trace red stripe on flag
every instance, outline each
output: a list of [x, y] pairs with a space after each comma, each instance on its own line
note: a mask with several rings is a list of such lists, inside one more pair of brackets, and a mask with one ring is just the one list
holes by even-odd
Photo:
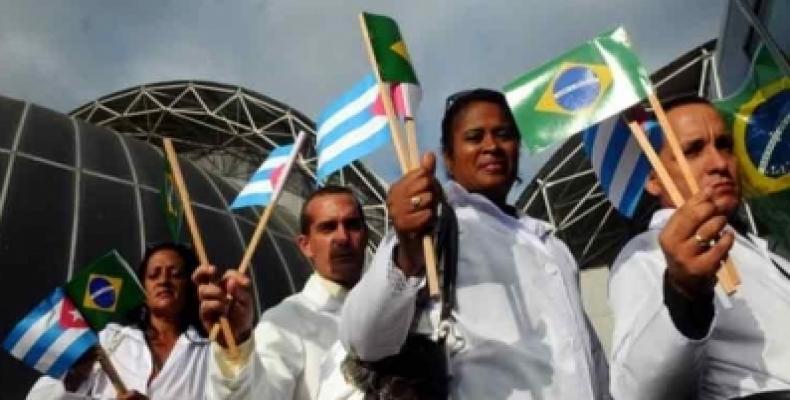
[[88, 326], [80, 313], [76, 308], [68, 297], [64, 297], [62, 300], [62, 305], [59, 320], [59, 324], [63, 329], [82, 328], [87, 328]]
[[272, 171], [270, 179], [272, 183], [272, 187], [275, 191], [279, 189], [280, 181], [282, 177], [283, 172], [286, 165], [287, 164], [283, 163]]

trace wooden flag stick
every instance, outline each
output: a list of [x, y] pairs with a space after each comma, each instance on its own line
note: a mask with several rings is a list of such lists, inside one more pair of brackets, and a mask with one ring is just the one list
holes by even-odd
[[101, 345], [97, 344], [95, 347], [97, 355], [97, 359], [103, 371], [105, 372], [116, 391], [119, 396], [128, 392], [128, 390], [122, 381], [118, 373], [110, 359], [109, 356]]
[[[438, 277], [436, 255], [432, 235], [428, 234], [423, 236], [423, 248], [425, 263], [426, 274], [430, 298], [439, 299], [441, 295], [438, 283]], [[416, 124], [413, 118], [406, 118], [405, 123], [407, 134], [407, 139], [409, 150], [410, 167], [413, 169], [419, 168], [419, 154], [416, 135]]]
[[[183, 177], [174, 147], [170, 138], [163, 138], [163, 145], [168, 161], [170, 165], [177, 191], [182, 205], [196, 253], [201, 264], [210, 264], [207, 255], [191, 205], [191, 201]], [[223, 327], [223, 336], [228, 346], [229, 353], [233, 356], [239, 353], [232, 330], [226, 316], [221, 316], [221, 323]], [[210, 340], [217, 340], [215, 334]]]
[[[411, 121], [413, 132], [408, 135], [414, 135], [414, 140], [410, 142], [409, 149], [413, 150], [413, 154], [408, 154], [404, 146], [399, 122], [394, 109], [391, 93], [391, 88], [390, 84], [381, 80], [372, 44], [363, 14], [359, 14], [359, 21], [369, 61], [373, 70], [380, 89], [380, 95], [388, 120], [392, 138], [402, 173], [405, 174], [414, 168], [419, 168], [419, 156], [416, 141], [416, 131], [413, 119]], [[430, 234], [423, 237], [423, 238], [423, 250], [426, 263], [426, 276], [428, 281], [429, 293], [432, 298], [440, 297], [434, 247]], [[407, 120], [407, 130], [410, 124]]]
[[406, 154], [399, 125], [395, 117], [391, 94], [391, 86], [387, 83], [382, 82], [379, 72], [374, 52], [363, 14], [359, 13], [358, 17], [369, 61], [371, 65], [379, 87], [380, 97], [386, 112], [391, 133], [391, 136], [401, 170], [404, 175], [409, 169], [409, 164], [408, 155]]
[[[275, 209], [293, 165], [304, 142], [307, 134], [302, 130], [296, 139], [293, 150], [295, 155], [286, 164], [280, 177], [280, 181], [279, 188], [274, 191], [268, 205], [266, 207], [246, 248], [238, 268], [238, 272], [245, 275], [251, 263], [252, 257], [268, 224]], [[210, 331], [210, 337], [216, 337], [220, 328], [220, 324], [224, 324], [221, 319], [219, 324], [215, 324]], [[229, 294], [227, 299], [232, 300]]]
[[660, 103], [654, 93], [648, 93], [648, 98], [653, 111], [657, 118], [667, 143], [680, 168], [686, 184], [693, 195], [699, 191], [699, 186], [691, 171], [690, 167], [675, 133]]
[[[632, 120], [628, 120], [628, 125], [633, 135], [643, 152], [646, 156], [656, 174], [657, 174], [662, 185], [667, 191], [672, 202], [678, 207], [682, 206], [686, 202], [684, 198], [669, 174], [649, 140], [646, 134], [639, 123]], [[730, 294], [734, 293], [739, 282], [732, 276], [726, 266], [731, 263], [729, 257], [723, 266], [717, 273], [718, 281], [725, 293]]]

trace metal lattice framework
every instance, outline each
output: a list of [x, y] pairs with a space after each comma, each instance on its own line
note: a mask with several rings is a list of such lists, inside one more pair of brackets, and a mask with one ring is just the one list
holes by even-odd
[[[646, 195], [638, 207], [634, 217], [630, 220], [623, 217], [615, 210], [603, 192], [583, 148], [580, 135], [575, 135], [563, 144], [542, 168], [517, 200], [517, 207], [532, 216], [549, 222], [569, 247], [581, 268], [609, 265], [627, 240], [645, 229], [656, 206]], [[690, 52], [653, 74], [652, 79], [660, 96], [696, 91], [701, 97], [713, 90], [720, 93], [713, 49], [716, 41], [711, 41]]]
[[[237, 186], [241, 186], [275, 146], [291, 143], [302, 129], [311, 134], [298, 162], [296, 173], [289, 180], [281, 203], [296, 211], [299, 204], [290, 194], [303, 199], [315, 185], [315, 125], [311, 120], [289, 106], [260, 94], [241, 87], [200, 81], [174, 81], [142, 85], [108, 95], [78, 108], [70, 113], [74, 117], [159, 146], [163, 137], [173, 138], [178, 154], [223, 177]], [[351, 187], [362, 203], [371, 231], [371, 244], [377, 244], [387, 229], [385, 198], [385, 186], [375, 174], [358, 163], [354, 163], [333, 176], [329, 182]]]

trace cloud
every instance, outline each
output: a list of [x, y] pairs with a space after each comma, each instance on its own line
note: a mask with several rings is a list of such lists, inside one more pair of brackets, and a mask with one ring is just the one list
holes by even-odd
[[[356, 15], [363, 10], [390, 15], [398, 20], [423, 86], [424, 99], [417, 115], [420, 149], [436, 151], [445, 96], [457, 90], [473, 87], [499, 88], [513, 78], [597, 34], [618, 25], [625, 25], [641, 58], [652, 71], [717, 34], [724, 6], [721, 2], [601, 0], [509, 1], [443, 0], [353, 1], [334, 2], [318, 0], [254, 1], [185, 0], [118, 2], [83, 0], [59, 2], [0, 0], [0, 87], [3, 94], [25, 99], [66, 112], [100, 96], [147, 82], [180, 79], [202, 79], [243, 86], [286, 103], [314, 118], [322, 108], [369, 71]], [[363, 161], [388, 180], [399, 176], [391, 148], [383, 149]], [[531, 176], [535, 166], [525, 161], [522, 176]]]

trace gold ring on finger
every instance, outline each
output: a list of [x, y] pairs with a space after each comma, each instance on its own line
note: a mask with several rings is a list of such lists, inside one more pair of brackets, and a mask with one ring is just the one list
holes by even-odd
[[411, 197], [410, 201], [413, 209], [414, 210], [418, 209], [421, 204], [421, 199], [419, 195], [414, 195], [416, 196]]
[[714, 239], [706, 239], [702, 237], [699, 233], [695, 233], [694, 235], [694, 239], [696, 242], [698, 246], [705, 248], [709, 248], [716, 244], [716, 240]]

